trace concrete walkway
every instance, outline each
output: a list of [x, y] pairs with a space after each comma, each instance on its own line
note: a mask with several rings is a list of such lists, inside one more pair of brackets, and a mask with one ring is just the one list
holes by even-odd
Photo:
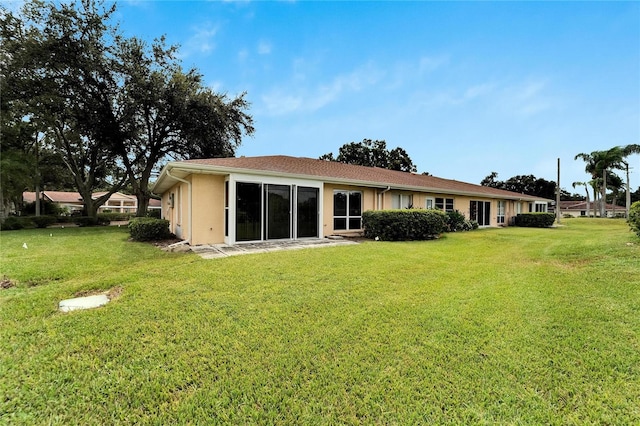
[[206, 259], [212, 259], [245, 254], [275, 252], [276, 251], [339, 246], [357, 244], [357, 242], [347, 239], [334, 239], [324, 238], [322, 239], [297, 240], [260, 242], [254, 243], [239, 243], [233, 246], [221, 244], [213, 245], [199, 245], [190, 247], [191, 251]]

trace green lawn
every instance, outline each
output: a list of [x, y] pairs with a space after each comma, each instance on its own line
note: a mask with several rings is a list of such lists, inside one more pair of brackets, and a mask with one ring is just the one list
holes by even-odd
[[[508, 228], [449, 234], [437, 241], [400, 243], [366, 242], [359, 245], [279, 252], [204, 261], [194, 254], [168, 254], [146, 244], [128, 242], [125, 228], [51, 229], [1, 232], [0, 273], [17, 283], [16, 287], [0, 290], [0, 423], [9, 424], [431, 424], [640, 424], [640, 241], [622, 220], [573, 219], [556, 229]], [[121, 286], [122, 294], [102, 309], [57, 313], [57, 303], [81, 291]]]

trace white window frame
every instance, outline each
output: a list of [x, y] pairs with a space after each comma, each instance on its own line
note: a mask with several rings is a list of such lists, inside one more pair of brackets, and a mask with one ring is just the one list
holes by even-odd
[[397, 192], [391, 194], [392, 202], [392, 209], [407, 209], [412, 208], [413, 204], [413, 195], [411, 194]]
[[[362, 191], [352, 190], [334, 190], [333, 193], [334, 212], [333, 219], [333, 227], [334, 231], [362, 230], [362, 223], [363, 197], [364, 195]], [[335, 215], [335, 197], [337, 193], [342, 193], [346, 195], [346, 215]], [[359, 192], [360, 196], [360, 215], [350, 215], [350, 194]], [[335, 227], [335, 219], [345, 219], [346, 225], [344, 229], [339, 229]], [[359, 219], [360, 226], [357, 228], [350, 228], [350, 219]]]
[[505, 217], [506, 201], [502, 200], [498, 200], [497, 203], [497, 222], [499, 225], [505, 223]]
[[[445, 212], [451, 212], [455, 211], [455, 200], [454, 198], [440, 197], [436, 197], [435, 200], [439, 199], [443, 200], [442, 204], [442, 208], [437, 205], [437, 200], [434, 204], [436, 208], [441, 210]], [[449, 204], [448, 201], [451, 201], [451, 208], [447, 210], [447, 204]]]
[[435, 198], [433, 197], [426, 197], [425, 200], [425, 208], [428, 209], [434, 209], [435, 207]]

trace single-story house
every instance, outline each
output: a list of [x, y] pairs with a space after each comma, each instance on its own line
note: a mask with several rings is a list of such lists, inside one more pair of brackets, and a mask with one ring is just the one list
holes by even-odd
[[[81, 195], [77, 192], [53, 191], [40, 191], [41, 200], [46, 200], [71, 213], [75, 211], [81, 211], [84, 205]], [[122, 213], [135, 213], [137, 209], [137, 198], [132, 195], [123, 194], [119, 192], [115, 192], [97, 211], [100, 213], [107, 211]], [[27, 203], [36, 201], [36, 192], [23, 192], [23, 201]], [[149, 209], [161, 209], [160, 200], [154, 199], [150, 199]], [[105, 192], [96, 192], [92, 194], [92, 198], [95, 199], [105, 194]]]
[[[594, 217], [600, 217], [600, 203], [591, 201], [587, 205], [587, 201], [560, 201], [560, 211], [562, 215], [569, 215], [575, 217], [587, 217], [587, 206], [589, 211], [589, 216]], [[618, 206], [611, 204], [605, 204], [606, 217], [614, 217], [618, 214], [625, 214], [626, 210], [625, 206]]]
[[192, 245], [215, 244], [288, 239], [319, 238], [332, 235], [354, 236], [362, 234], [362, 213], [367, 210], [376, 210], [406, 208], [436, 208], [448, 211], [458, 210], [484, 227], [508, 225], [518, 212], [546, 212], [549, 200], [541, 198], [433, 176], [305, 158], [282, 156], [201, 159], [170, 162], [163, 168], [153, 188], [153, 192], [162, 198], [162, 217], [169, 220], [172, 232]]

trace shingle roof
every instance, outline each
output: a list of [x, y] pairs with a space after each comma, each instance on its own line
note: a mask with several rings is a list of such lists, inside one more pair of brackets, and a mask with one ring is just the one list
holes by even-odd
[[195, 170], [202, 166], [202, 171], [208, 171], [224, 173], [236, 172], [259, 173], [274, 175], [317, 178], [326, 182], [348, 183], [378, 187], [391, 187], [395, 189], [417, 190], [428, 192], [447, 194], [466, 194], [496, 198], [531, 200], [544, 200], [541, 198], [459, 181], [412, 173], [396, 171], [374, 167], [367, 167], [308, 158], [277, 155], [271, 156], [201, 159], [189, 160], [169, 163], [162, 172], [154, 189], [166, 190], [166, 184], [163, 180], [168, 179], [166, 169], [186, 169]]
[[[80, 194], [77, 192], [51, 191], [41, 191], [41, 197], [45, 198], [55, 203], [70, 203], [81, 204], [82, 200]], [[35, 192], [23, 192], [23, 200], [26, 202], [34, 202], [36, 198]]]

